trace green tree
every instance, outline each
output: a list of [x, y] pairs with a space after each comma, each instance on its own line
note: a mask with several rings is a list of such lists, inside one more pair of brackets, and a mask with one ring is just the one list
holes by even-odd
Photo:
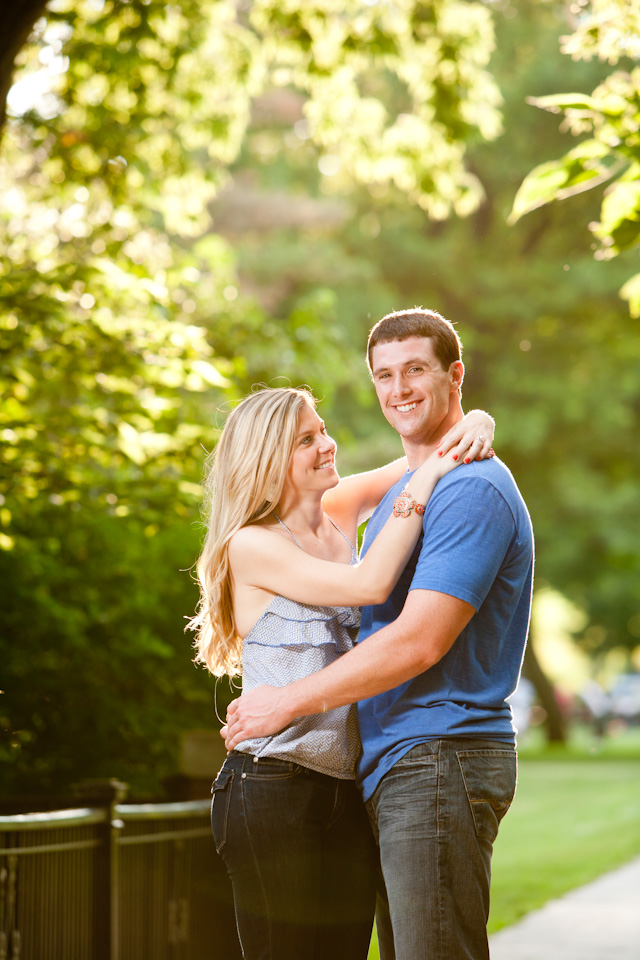
[[[219, 410], [258, 381], [278, 375], [309, 383], [329, 400], [349, 392], [353, 354], [329, 280], [293, 290], [281, 311], [242, 291], [233, 243], [217, 234], [211, 206], [241, 149], [256, 97], [271, 90], [291, 90], [302, 97], [305, 129], [326, 170], [338, 164], [351, 183], [394, 189], [436, 217], [470, 210], [482, 198], [479, 182], [465, 165], [465, 140], [497, 135], [499, 93], [486, 67], [493, 44], [491, 18], [482, 3], [407, 0], [394, 6], [321, 0], [312, 3], [132, 0], [54, 0], [46, 5], [18, 3], [6, 25], [7, 52], [0, 65], [0, 99], [9, 89], [0, 163], [0, 480], [0, 572], [10, 597], [2, 612], [3, 788], [59, 789], [81, 776], [117, 775], [148, 791], [174, 766], [178, 730], [212, 721], [211, 689], [190, 665], [181, 619], [194, 609], [194, 590], [187, 571], [199, 548], [198, 503], [202, 448], [214, 445]], [[28, 43], [21, 46], [29, 19], [34, 27]]]
[[[339, 170], [328, 177], [318, 172], [314, 145], [279, 119], [278, 104], [249, 130], [240, 158], [232, 168], [239, 192], [250, 189], [253, 206], [266, 203], [259, 233], [243, 227], [241, 198], [231, 193], [218, 213], [220, 227], [233, 237], [242, 283], [275, 309], [286, 311], [290, 301], [329, 281], [349, 342], [361, 352], [369, 325], [390, 308], [416, 303], [434, 306], [457, 322], [466, 347], [465, 405], [489, 408], [498, 418], [497, 449], [512, 468], [532, 512], [537, 539], [537, 579], [571, 598], [587, 614], [587, 625], [578, 639], [595, 661], [613, 647], [632, 653], [640, 635], [639, 553], [635, 535], [639, 520], [633, 481], [640, 467], [633, 440], [640, 361], [638, 342], [620, 323], [617, 292], [629, 267], [624, 257], [596, 262], [575, 222], [595, 220], [599, 201], [594, 192], [585, 192], [568, 204], [550, 205], [510, 227], [506, 221], [517, 187], [529, 168], [532, 142], [542, 158], [558, 156], [564, 137], [543, 113], [525, 105], [526, 96], [544, 97], [566, 81], [588, 91], [604, 80], [609, 68], [597, 62], [574, 63], [559, 53], [558, 36], [567, 30], [563, 5], [519, 3], [496, 17], [497, 44], [491, 67], [504, 93], [504, 136], [497, 144], [469, 143], [467, 160], [481, 183], [485, 199], [471, 217], [431, 223], [393, 189], [355, 192]], [[366, 467], [398, 452], [397, 437], [382, 425], [360, 355], [350, 390], [340, 389], [326, 414], [329, 423], [338, 422], [345, 440], [348, 427], [354, 438], [340, 458], [351, 467]], [[265, 200], [278, 191], [286, 206], [310, 217], [306, 231], [275, 216]]]
[[[351, 177], [365, 183], [393, 183], [436, 216], [477, 203], [480, 186], [463, 166], [464, 140], [474, 129], [489, 137], [498, 131], [497, 89], [484, 69], [492, 44], [491, 22], [482, 4], [464, 4], [464, 20], [453, 0], [429, 4], [408, 1], [396, 13], [364, 3], [281, 4], [262, 0], [242, 9], [229, 0], [170, 5], [158, 0], [80, 4], [57, 0], [36, 23], [34, 38], [18, 55], [21, 69], [8, 101], [16, 116], [7, 129], [0, 168], [2, 240], [3, 374], [12, 402], [3, 414], [10, 467], [33, 493], [34, 464], [54, 456], [58, 468], [54, 494], [65, 497], [63, 471], [72, 460], [64, 451], [80, 435], [86, 438], [74, 451], [92, 476], [94, 465], [122, 466], [122, 457], [139, 467], [167, 453], [183, 457], [201, 437], [201, 392], [211, 387], [234, 394], [262, 375], [271, 376], [275, 357], [282, 375], [322, 376], [316, 357], [318, 343], [329, 350], [344, 347], [329, 295], [311, 296], [290, 304], [290, 314], [269, 324], [259, 305], [238, 296], [233, 248], [210, 232], [209, 202], [226, 178], [228, 165], [237, 155], [248, 123], [252, 98], [272, 84], [301, 89], [310, 136], [324, 154], [330, 149]], [[390, 113], [384, 102], [385, 90], [362, 93], [381, 66], [402, 88], [403, 114]], [[22, 113], [25, 84], [45, 82], [30, 111]], [[74, 464], [70, 486], [78, 491], [78, 467]]]
[[[616, 70], [594, 89], [592, 94], [553, 94], [529, 100], [535, 105], [550, 112], [563, 114], [566, 127], [574, 136], [589, 135], [560, 159], [543, 163], [528, 174], [514, 200], [511, 221], [515, 222], [522, 216], [554, 200], [562, 200], [606, 184], [600, 210], [600, 217], [588, 225], [597, 242], [595, 257], [600, 260], [609, 259], [638, 246], [640, 238], [640, 67], [628, 70]], [[590, 60], [595, 57], [614, 65], [621, 60], [637, 60], [640, 55], [640, 9], [634, 0], [579, 0], [574, 6], [578, 15], [576, 28], [572, 34], [562, 38], [562, 51], [576, 59]], [[629, 279], [620, 290], [620, 295], [627, 300], [632, 317], [640, 317], [640, 272]]]
[[[277, 221], [257, 235], [228, 220], [243, 283], [285, 311], [290, 300], [328, 278], [351, 344], [360, 351], [369, 325], [389, 308], [427, 302], [457, 321], [466, 345], [468, 364], [465, 403], [490, 408], [498, 418], [498, 450], [512, 467], [532, 511], [538, 544], [537, 580], [570, 596], [587, 614], [589, 624], [578, 639], [595, 660], [614, 647], [633, 652], [640, 633], [639, 554], [633, 534], [639, 522], [632, 481], [639, 468], [631, 431], [637, 415], [638, 348], [620, 324], [616, 293], [629, 267], [624, 257], [594, 263], [575, 222], [595, 220], [598, 207], [596, 194], [584, 193], [569, 204], [551, 206], [509, 228], [505, 221], [517, 186], [529, 168], [532, 142], [543, 158], [558, 156], [564, 137], [541, 113], [526, 106], [526, 96], [545, 97], [565, 81], [588, 91], [605, 79], [608, 67], [597, 62], [574, 63], [559, 54], [558, 37], [567, 30], [563, 5], [518, 3], [496, 17], [497, 45], [491, 67], [505, 95], [503, 139], [495, 145], [472, 141], [466, 155], [486, 197], [469, 219], [430, 223], [392, 187], [355, 192], [340, 169], [329, 176], [314, 174], [317, 157], [303, 127], [295, 134], [286, 123], [250, 129], [240, 161], [231, 169], [244, 190], [250, 172], [253, 203], [287, 187], [290, 206], [304, 193], [338, 207], [333, 228], [304, 231]], [[330, 416], [356, 435], [346, 458], [351, 467], [368, 466], [398, 451], [396, 437], [382, 427], [360, 357], [358, 388], [338, 392]]]
[[536, 575], [539, 586], [548, 584], [578, 604], [587, 613], [588, 625], [578, 639], [595, 659], [613, 647], [633, 652], [640, 636], [640, 551], [636, 534], [640, 518], [634, 487], [640, 464], [633, 437], [638, 414], [640, 342], [620, 321], [620, 306], [616, 294], [630, 266], [626, 256], [593, 262], [591, 249], [575, 224], [597, 218], [598, 196], [588, 191], [566, 204], [552, 204], [509, 227], [505, 221], [516, 189], [529, 168], [532, 142], [542, 158], [558, 156], [564, 134], [549, 125], [545, 114], [525, 106], [526, 96], [545, 96], [569, 75], [579, 89], [594, 89], [609, 73], [605, 63], [571, 61], [557, 52], [557, 36], [567, 31], [562, 5], [519, 3], [514, 16], [496, 17], [497, 45], [492, 67], [504, 94], [504, 137], [499, 145], [473, 144], [468, 159], [483, 185], [486, 201], [467, 221], [452, 219], [441, 225], [420, 224], [415, 214], [399, 206], [381, 216], [382, 229], [375, 241], [383, 277], [400, 288], [393, 302], [429, 302], [457, 321], [465, 344], [468, 371], [464, 393], [466, 406], [485, 406], [497, 419], [496, 448], [511, 467], [532, 513], [537, 543]]

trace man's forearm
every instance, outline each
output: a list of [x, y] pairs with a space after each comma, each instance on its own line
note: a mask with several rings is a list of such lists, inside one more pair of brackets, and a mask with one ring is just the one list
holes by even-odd
[[283, 687], [259, 686], [245, 693], [229, 705], [227, 712], [227, 723], [221, 730], [227, 749], [231, 750], [246, 740], [273, 735], [286, 727], [299, 717], [321, 713], [369, 697], [398, 685], [427, 669], [430, 663], [425, 656], [426, 644], [411, 640], [401, 635], [397, 622], [380, 631], [324, 669]]
[[286, 687], [286, 696], [290, 699], [291, 718], [329, 710], [373, 696], [402, 684], [430, 668], [445, 655], [476, 611], [471, 605], [454, 597], [431, 591], [411, 591], [400, 617], [368, 638], [331, 665]]
[[283, 687], [258, 686], [231, 703], [227, 713], [228, 722], [223, 734], [228, 749], [232, 749], [243, 740], [275, 734], [299, 717], [323, 712], [370, 697], [404, 683], [433, 666], [449, 649], [474, 612], [472, 606], [453, 597], [430, 591], [411, 591], [400, 618], [368, 638], [328, 667]]
[[318, 672], [293, 682], [285, 688], [291, 720], [297, 717], [323, 712], [373, 696], [409, 680], [430, 667], [436, 661], [430, 653], [430, 645], [426, 636], [410, 638], [400, 635], [397, 622], [384, 628], [358, 645], [334, 663]]

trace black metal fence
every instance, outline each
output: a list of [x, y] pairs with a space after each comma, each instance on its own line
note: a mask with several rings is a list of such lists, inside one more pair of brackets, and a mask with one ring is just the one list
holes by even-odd
[[0, 960], [238, 960], [241, 955], [236, 939], [229, 882], [214, 847], [209, 826], [209, 804], [207, 800], [159, 804], [118, 804], [117, 793], [104, 805], [0, 817]]

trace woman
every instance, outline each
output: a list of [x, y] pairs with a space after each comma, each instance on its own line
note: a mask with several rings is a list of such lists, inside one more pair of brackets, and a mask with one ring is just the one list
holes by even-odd
[[[230, 414], [214, 455], [207, 485], [211, 499], [208, 533], [198, 568], [202, 596], [198, 615], [192, 623], [197, 632], [197, 659], [216, 675], [242, 673], [244, 690], [267, 682], [278, 686], [322, 668], [350, 649], [357, 635], [360, 604], [383, 602], [406, 563], [421, 531], [423, 507], [440, 477], [466, 458], [489, 455], [494, 422], [483, 412], [472, 412], [443, 439], [439, 455], [433, 455], [410, 478], [405, 509], [392, 516], [361, 564], [356, 557], [357, 528], [406, 468], [404, 460], [340, 481], [335, 466], [336, 445], [328, 435], [309, 392], [291, 389], [264, 389], [248, 397]], [[353, 780], [359, 745], [355, 710], [346, 707], [299, 720], [275, 736], [244, 742], [228, 756], [213, 786], [212, 826], [217, 849], [225, 861], [233, 886], [238, 930], [245, 960], [298, 960], [304, 958], [358, 960], [367, 956], [374, 908], [376, 856], [366, 814]]]

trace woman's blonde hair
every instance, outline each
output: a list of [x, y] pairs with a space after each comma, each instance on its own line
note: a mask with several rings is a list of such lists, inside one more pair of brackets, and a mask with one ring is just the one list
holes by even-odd
[[195, 631], [196, 662], [202, 663], [214, 675], [238, 675], [241, 668], [241, 639], [238, 635], [234, 617], [231, 573], [228, 557], [228, 544], [233, 535], [243, 527], [268, 517], [280, 501], [293, 450], [300, 413], [307, 404], [315, 409], [316, 401], [308, 390], [294, 388], [264, 388], [246, 397], [228, 416], [221, 437], [206, 466], [204, 511], [207, 522], [207, 533], [202, 552], [197, 564], [197, 576], [201, 594], [197, 613], [187, 627]]

